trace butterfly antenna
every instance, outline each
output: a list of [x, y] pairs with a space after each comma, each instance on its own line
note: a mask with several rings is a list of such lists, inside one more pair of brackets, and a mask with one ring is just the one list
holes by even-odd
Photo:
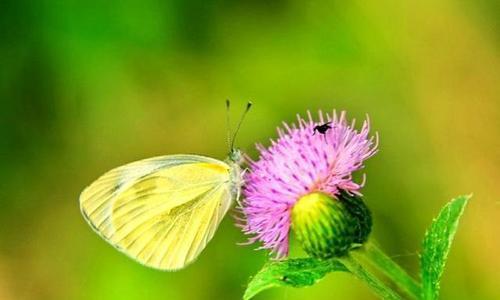
[[230, 114], [230, 100], [228, 99], [226, 99], [226, 114], [227, 132], [227, 145], [229, 148], [230, 151], [232, 149], [231, 134], [233, 133], [231, 133]]
[[236, 136], [246, 115], [250, 109], [252, 105], [252, 101], [248, 101], [246, 108], [241, 117], [239, 121], [236, 129], [231, 139], [230, 150], [233, 150], [234, 148], [234, 144]]

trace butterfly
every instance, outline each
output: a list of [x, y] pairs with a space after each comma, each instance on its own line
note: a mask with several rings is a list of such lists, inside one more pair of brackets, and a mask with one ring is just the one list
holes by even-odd
[[[130, 163], [108, 171], [84, 189], [79, 198], [80, 208], [85, 219], [95, 232], [113, 246], [141, 264], [157, 269], [173, 271], [184, 268], [197, 258], [211, 239], [233, 202], [238, 201], [242, 184], [242, 171], [240, 166], [243, 160], [241, 152], [234, 148], [234, 140], [244, 118], [252, 105], [249, 101], [233, 136], [228, 129], [229, 156], [223, 161], [203, 156], [182, 154], [159, 156]], [[228, 126], [229, 128], [229, 101], [226, 101]]]

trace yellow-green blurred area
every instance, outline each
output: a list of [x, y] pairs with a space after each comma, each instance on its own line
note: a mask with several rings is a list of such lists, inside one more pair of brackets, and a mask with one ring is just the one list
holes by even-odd
[[[236, 144], [254, 158], [258, 158], [253, 144], [276, 137], [275, 127], [309, 110], [345, 110], [359, 121], [369, 113], [373, 130], [380, 134], [380, 152], [367, 162], [364, 196], [374, 215], [374, 237], [385, 251], [415, 275], [418, 271], [418, 255], [424, 231], [438, 211], [452, 196], [475, 193], [462, 219], [442, 281], [442, 299], [500, 299], [500, 238], [500, 202], [499, 193], [500, 167], [500, 75], [499, 2], [495, 0], [457, 1], [182, 1], [15, 1], [3, 0], [0, 11], [0, 299], [241, 299], [248, 278], [259, 270], [268, 258], [267, 252], [254, 250], [258, 245], [240, 246], [246, 239], [228, 215], [211, 242], [195, 263], [181, 271], [169, 273], [148, 269], [121, 254], [95, 234], [80, 215], [78, 197], [83, 188], [107, 170], [127, 162], [162, 154], [195, 153], [223, 159], [227, 153], [224, 100], [233, 99], [232, 118], [235, 122], [248, 99], [255, 103], [240, 133]], [[366, 287], [347, 274], [334, 273], [313, 287], [301, 289], [286, 288], [267, 291], [257, 299], [376, 299]], [[293, 254], [301, 253], [293, 242]]]

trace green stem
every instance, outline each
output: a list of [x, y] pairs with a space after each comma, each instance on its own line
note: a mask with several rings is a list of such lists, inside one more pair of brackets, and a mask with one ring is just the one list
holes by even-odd
[[366, 283], [375, 293], [383, 299], [396, 300], [401, 300], [402, 298], [386, 285], [376, 277], [365, 269], [354, 257], [349, 254], [339, 259], [349, 271], [359, 279]]
[[357, 255], [359, 254], [365, 257], [369, 263], [370, 263], [395, 283], [398, 288], [414, 299], [420, 299], [421, 291], [421, 285], [414, 279], [403, 269], [372, 242], [367, 242], [361, 251], [352, 251]]

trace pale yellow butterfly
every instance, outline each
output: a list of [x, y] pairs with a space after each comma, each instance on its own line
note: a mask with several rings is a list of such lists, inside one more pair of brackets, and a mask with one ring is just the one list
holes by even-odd
[[233, 148], [234, 140], [244, 116], [251, 106], [250, 101], [232, 138], [229, 130], [228, 139], [230, 147], [229, 157], [225, 162], [207, 157], [195, 155], [168, 155], [141, 160], [114, 169], [101, 176], [83, 191], [80, 196], [80, 207], [83, 215], [89, 224], [99, 235], [116, 248], [142, 264], [154, 268], [164, 270], [177, 270], [183, 268], [195, 260], [212, 238], [217, 228], [234, 201], [238, 201], [242, 179], [240, 164], [242, 160], [240, 151]]

